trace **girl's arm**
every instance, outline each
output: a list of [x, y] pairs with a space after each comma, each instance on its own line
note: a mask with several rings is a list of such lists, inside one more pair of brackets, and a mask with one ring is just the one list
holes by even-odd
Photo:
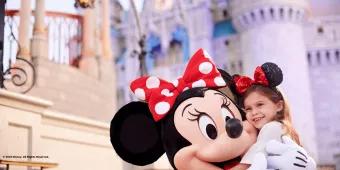
[[265, 154], [266, 153], [265, 150], [266, 143], [273, 139], [278, 141], [281, 142], [281, 136], [283, 132], [282, 125], [282, 124], [276, 121], [272, 121], [264, 125], [260, 131], [258, 135], [256, 143], [252, 145], [242, 158], [241, 163], [246, 164], [252, 164], [255, 158], [255, 156], [257, 153], [261, 153]]
[[246, 170], [251, 166], [247, 164], [243, 164], [241, 163], [237, 165], [230, 170]]

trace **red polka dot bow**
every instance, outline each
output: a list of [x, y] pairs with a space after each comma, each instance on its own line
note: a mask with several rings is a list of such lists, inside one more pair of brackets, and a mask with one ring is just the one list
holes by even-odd
[[198, 87], [202, 87], [217, 88], [221, 87], [226, 86], [226, 84], [207, 52], [200, 48], [192, 57], [189, 62], [184, 73], [184, 75], [171, 83], [156, 77], [152, 76], [138, 78], [131, 83], [130, 87], [132, 91], [139, 99], [144, 100], [148, 103], [149, 108], [155, 121], [159, 121], [161, 119], [169, 112], [173, 105], [178, 95], [184, 91], [191, 88]]
[[242, 94], [252, 85], [254, 84], [258, 84], [266, 86], [270, 85], [269, 84], [269, 83], [264, 72], [261, 67], [262, 66], [258, 66], [255, 71], [254, 76], [254, 80], [246, 76], [235, 76], [234, 79], [235, 84], [237, 93]]

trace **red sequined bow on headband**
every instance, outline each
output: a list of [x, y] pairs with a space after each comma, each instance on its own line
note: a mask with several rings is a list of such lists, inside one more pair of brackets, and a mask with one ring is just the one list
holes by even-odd
[[171, 109], [178, 95], [184, 91], [191, 88], [198, 87], [202, 87], [217, 88], [227, 86], [221, 75], [212, 61], [207, 52], [200, 48], [192, 57], [189, 62], [184, 73], [184, 75], [171, 83], [156, 77], [152, 76], [138, 78], [131, 83], [130, 88], [132, 91], [139, 99], [144, 100], [148, 103], [149, 108], [155, 121], [162, 119]]
[[261, 67], [262, 66], [258, 66], [255, 71], [254, 76], [254, 80], [246, 76], [238, 76], [234, 77], [234, 80], [236, 88], [237, 93], [242, 94], [252, 85], [254, 84], [258, 84], [266, 86], [270, 85], [269, 84], [269, 83], [264, 72]]

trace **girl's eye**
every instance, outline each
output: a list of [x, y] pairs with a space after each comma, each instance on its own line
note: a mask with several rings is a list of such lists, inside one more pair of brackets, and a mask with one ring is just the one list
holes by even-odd
[[216, 126], [212, 119], [208, 116], [206, 115], [201, 115], [198, 120], [199, 127], [201, 132], [207, 139], [212, 140], [216, 139], [217, 137], [217, 131]]
[[221, 113], [224, 120], [226, 121], [232, 118], [234, 118], [234, 117], [227, 108], [223, 107], [221, 109]]
[[263, 106], [263, 103], [258, 103], [257, 106], [259, 107]]

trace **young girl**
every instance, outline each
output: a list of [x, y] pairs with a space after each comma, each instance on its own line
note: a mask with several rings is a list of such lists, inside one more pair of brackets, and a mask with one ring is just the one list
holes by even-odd
[[251, 147], [243, 157], [241, 161], [241, 165], [237, 169], [247, 169], [252, 163], [256, 154], [260, 152], [265, 153], [265, 144], [271, 140], [276, 140], [282, 143], [281, 137], [285, 135], [288, 136], [299, 145], [300, 145], [299, 137], [296, 131], [292, 126], [291, 116], [286, 102], [281, 93], [276, 87], [282, 82], [283, 77], [281, 69], [275, 63], [266, 63], [261, 66], [257, 67], [254, 76], [256, 80], [252, 80], [248, 77], [242, 76], [238, 76], [234, 78], [235, 82], [235, 87], [238, 94], [240, 94], [240, 104], [246, 113], [246, 117], [249, 123], [258, 129], [258, 135], [256, 143]]

